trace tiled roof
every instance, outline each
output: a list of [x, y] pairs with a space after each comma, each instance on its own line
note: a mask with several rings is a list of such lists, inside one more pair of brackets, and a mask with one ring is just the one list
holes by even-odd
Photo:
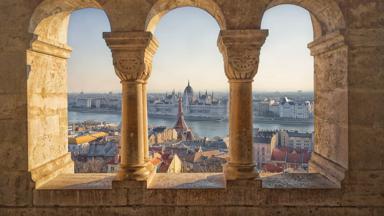
[[284, 168], [274, 164], [270, 163], [265, 163], [267, 164], [263, 164], [262, 167], [263, 171], [267, 172], [276, 173], [283, 172]]
[[69, 144], [81, 144], [88, 143], [97, 139], [100, 138], [107, 136], [108, 134], [104, 132], [97, 132], [92, 134], [81, 136], [74, 138], [69, 138], [68, 141]]
[[271, 156], [271, 160], [274, 161], [283, 161], [289, 163], [308, 163], [310, 159], [311, 155], [311, 153], [306, 150], [293, 150], [295, 149], [284, 147], [286, 148], [277, 148], [273, 149]]
[[161, 162], [162, 164], [162, 160], [161, 159], [156, 157], [157, 158], [152, 158], [154, 159], [150, 160], [150, 163], [154, 165], [154, 166], [158, 166]]

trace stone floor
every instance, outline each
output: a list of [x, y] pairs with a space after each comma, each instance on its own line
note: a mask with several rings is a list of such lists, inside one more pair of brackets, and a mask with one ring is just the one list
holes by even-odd
[[320, 174], [314, 173], [279, 173], [277, 174], [273, 174], [265, 175], [261, 174], [262, 186], [264, 188], [305, 188], [314, 189], [323, 188], [321, 189], [328, 188], [326, 189], [333, 188], [338, 188], [338, 186]]
[[178, 174], [158, 173], [153, 178], [149, 184], [147, 189], [224, 189], [226, 186], [226, 182], [223, 173], [182, 173]]
[[115, 177], [115, 174], [105, 173], [79, 173], [77, 174], [66, 174], [60, 175], [38, 188], [40, 190], [65, 189], [112, 189], [112, 181]]
[[[226, 185], [225, 176], [221, 173], [182, 173], [178, 174], [156, 173], [148, 184], [148, 189], [225, 189]], [[323, 176], [319, 174], [295, 173], [291, 174], [287, 173], [280, 173], [278, 174], [261, 174], [262, 186], [264, 188], [307, 188], [311, 189], [326, 188], [337, 188], [337, 185], [333, 183]], [[39, 188], [39, 190], [68, 189], [112, 189], [112, 181], [116, 175], [107, 173], [103, 174], [88, 174], [70, 174], [60, 175]]]

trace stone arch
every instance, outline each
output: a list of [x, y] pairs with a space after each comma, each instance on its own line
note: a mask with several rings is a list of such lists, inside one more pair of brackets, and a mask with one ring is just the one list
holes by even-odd
[[28, 70], [27, 91], [28, 127], [28, 168], [35, 183], [37, 188], [46, 182], [60, 174], [74, 172], [74, 165], [69, 152], [68, 154], [68, 137], [67, 133], [68, 129], [67, 96], [67, 60], [70, 56], [71, 52], [71, 48], [67, 45], [67, 38], [69, 19], [72, 12], [76, 10], [87, 8], [95, 8], [102, 9], [101, 4], [95, 0], [45, 0], [37, 6], [31, 18], [28, 31], [34, 35], [32, 39], [30, 47], [27, 51], [27, 65]]
[[36, 7], [30, 21], [29, 27], [28, 31], [42, 38], [56, 41], [65, 44], [66, 42], [66, 37], [69, 18], [71, 13], [74, 11], [86, 8], [93, 8], [102, 9], [102, 5], [99, 1], [95, 0], [77, 0], [73, 1], [69, 0], [45, 0]]
[[214, 17], [217, 22], [222, 30], [226, 30], [226, 21], [223, 13], [221, 9], [214, 0], [172, 0], [166, 1], [162, 0], [158, 0], [152, 7], [148, 14], [145, 24], [145, 29], [153, 33], [156, 27], [162, 16], [163, 16], [168, 12], [176, 8], [183, 7], [195, 7], [204, 10]]
[[344, 16], [340, 8], [336, 2], [332, 0], [324, 0], [320, 1], [312, 0], [271, 0], [267, 6], [264, 12], [269, 9], [276, 6], [284, 4], [291, 4], [299, 6], [305, 9], [310, 12], [312, 20], [315, 38], [320, 36], [337, 30], [344, 29], [346, 24], [345, 23]]
[[309, 171], [323, 174], [332, 181], [340, 186], [348, 169], [348, 87], [347, 83], [348, 71], [348, 52], [349, 48], [344, 35], [345, 21], [342, 12], [336, 2], [332, 0], [272, 0], [266, 8], [266, 10], [275, 6], [286, 4], [296, 5], [305, 9], [311, 14], [314, 36], [314, 41], [307, 45], [314, 59], [314, 84], [315, 106], [315, 141], [311, 159], [309, 163]]

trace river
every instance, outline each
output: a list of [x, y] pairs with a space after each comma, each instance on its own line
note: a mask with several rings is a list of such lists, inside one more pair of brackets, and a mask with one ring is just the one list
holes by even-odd
[[[188, 126], [197, 134], [202, 137], [216, 137], [214, 136], [224, 137], [228, 135], [228, 121], [186, 121]], [[93, 113], [88, 113], [76, 112], [69, 111], [68, 114], [69, 122], [80, 122], [88, 120], [111, 122], [112, 123], [119, 123], [121, 118], [120, 114]], [[313, 124], [309, 123], [297, 124], [286, 124], [273, 122], [269, 123], [260, 123], [254, 122], [253, 127], [258, 128], [264, 130], [273, 130], [282, 129], [293, 130], [297, 130], [301, 132], [312, 132], [314, 128]], [[160, 126], [173, 127], [176, 120], [169, 119], [149, 118], [148, 120], [149, 126]]]

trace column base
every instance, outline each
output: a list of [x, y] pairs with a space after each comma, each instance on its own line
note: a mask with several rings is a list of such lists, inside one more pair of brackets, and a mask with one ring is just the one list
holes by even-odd
[[150, 171], [147, 169], [146, 165], [136, 165], [138, 166], [120, 167], [120, 169], [117, 176], [117, 180], [128, 180], [139, 181], [143, 181], [147, 180], [149, 175], [150, 175]]
[[256, 165], [254, 164], [241, 164], [227, 163], [224, 167], [224, 173], [226, 180], [248, 180], [257, 179], [259, 176], [258, 172], [256, 170]]

